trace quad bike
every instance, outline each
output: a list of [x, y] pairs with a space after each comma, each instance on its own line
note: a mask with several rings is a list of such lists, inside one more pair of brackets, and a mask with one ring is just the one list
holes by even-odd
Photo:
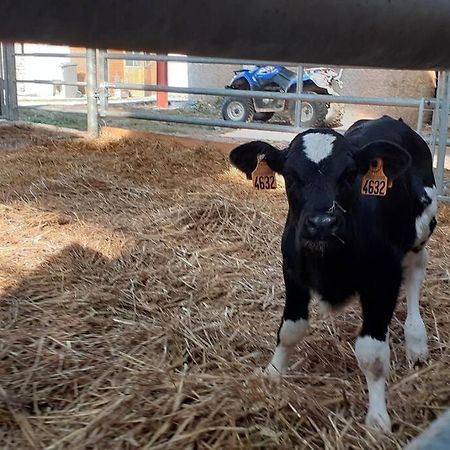
[[[234, 89], [260, 91], [283, 92], [294, 93], [297, 88], [297, 74], [282, 66], [256, 66], [255, 68], [236, 71], [231, 83], [225, 88]], [[267, 121], [272, 118], [276, 112], [288, 111], [290, 121], [294, 125], [295, 115], [295, 101], [288, 101], [277, 99], [260, 98], [250, 99], [231, 97], [226, 97], [222, 107], [222, 115], [224, 119], [238, 122]], [[341, 125], [341, 121], [344, 113], [343, 105], [335, 103], [329, 103], [302, 101], [301, 126], [306, 127], [333, 127]], [[304, 70], [303, 79], [303, 92], [308, 93], [337, 95], [336, 86], [342, 87], [341, 77], [342, 70], [338, 73], [330, 68], [310, 68]]]

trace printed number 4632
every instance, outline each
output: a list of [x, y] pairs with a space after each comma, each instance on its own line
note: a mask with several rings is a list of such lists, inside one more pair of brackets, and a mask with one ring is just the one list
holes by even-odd
[[255, 188], [260, 190], [267, 189], [274, 189], [275, 187], [275, 177], [272, 175], [260, 175], [262, 176], [257, 176], [255, 180], [254, 185]]
[[363, 185], [362, 192], [367, 195], [385, 195], [386, 191], [386, 181], [382, 180], [366, 179]]

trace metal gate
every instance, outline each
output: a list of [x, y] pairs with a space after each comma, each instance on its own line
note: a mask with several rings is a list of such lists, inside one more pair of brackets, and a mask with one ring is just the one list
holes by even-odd
[[[444, 181], [446, 148], [450, 143], [448, 139], [448, 128], [450, 93], [450, 77], [447, 72], [440, 72], [436, 98], [392, 98], [320, 95], [303, 92], [303, 65], [291, 62], [249, 61], [234, 59], [159, 55], [128, 53], [113, 53], [103, 50], [87, 49], [86, 54], [54, 53], [14, 53], [14, 44], [2, 45], [2, 82], [4, 86], [3, 93], [4, 117], [15, 121], [18, 115], [16, 83], [31, 83], [56, 84], [51, 80], [16, 80], [15, 56], [86, 58], [86, 82], [58, 82], [58, 84], [80, 86], [86, 87], [87, 115], [87, 130], [93, 135], [98, 135], [99, 129], [98, 122], [100, 118], [128, 118], [207, 126], [291, 132], [301, 132], [300, 121], [301, 101], [369, 105], [400, 106], [418, 108], [418, 118], [416, 130], [430, 145], [436, 165], [436, 181], [440, 201], [450, 201], [450, 196]], [[297, 92], [264, 92], [217, 88], [196, 88], [110, 82], [108, 78], [108, 63], [113, 60], [159, 61], [210, 64], [265, 65], [277, 65], [297, 67]], [[220, 120], [144, 112], [113, 111], [109, 107], [108, 99], [110, 89], [122, 89], [187, 94], [195, 94], [252, 99], [262, 98], [279, 99], [287, 101], [295, 101], [295, 120], [293, 125], [279, 125], [267, 123], [249, 123]], [[433, 113], [431, 134], [424, 136], [423, 129], [424, 109], [431, 109]]]

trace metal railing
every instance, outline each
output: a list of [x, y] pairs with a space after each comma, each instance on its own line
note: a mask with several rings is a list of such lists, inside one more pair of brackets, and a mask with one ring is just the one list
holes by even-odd
[[1, 117], [10, 120], [18, 120], [18, 110], [16, 84], [16, 69], [13, 44], [4, 44], [2, 43], [0, 47], [0, 58], [1, 64], [0, 78], [2, 87], [0, 95]]
[[[405, 107], [419, 109], [416, 129], [430, 145], [437, 161], [436, 178], [441, 200], [450, 201], [450, 197], [443, 195], [444, 172], [446, 148], [450, 143], [448, 136], [448, 107], [450, 96], [449, 78], [446, 72], [440, 72], [437, 98], [400, 98], [348, 96], [339, 96], [305, 93], [303, 89], [303, 65], [291, 62], [255, 61], [246, 61], [237, 59], [171, 55], [158, 55], [127, 53], [109, 53], [105, 50], [99, 50], [97, 67], [97, 51], [88, 49], [85, 53], [14, 53], [13, 44], [5, 45], [4, 58], [8, 76], [6, 76], [7, 110], [7, 118], [17, 118], [17, 98], [16, 87], [17, 83], [30, 83], [74, 86], [86, 88], [87, 113], [87, 129], [93, 136], [98, 134], [98, 118], [129, 118], [156, 121], [229, 128], [242, 128], [273, 131], [296, 132], [302, 131], [301, 122], [301, 101], [333, 103]], [[108, 60], [124, 60], [177, 62], [209, 64], [258, 65], [280, 65], [297, 68], [297, 84], [295, 92], [261, 92], [219, 88], [183, 87], [115, 82], [108, 81]], [[263, 123], [249, 123], [229, 121], [221, 119], [213, 119], [147, 112], [125, 111], [114, 111], [109, 108], [109, 93], [110, 89], [121, 89], [182, 94], [253, 99], [274, 99], [295, 102], [294, 124], [290, 125]], [[15, 56], [51, 58], [86, 58], [86, 82], [76, 82], [48, 80], [15, 79]], [[427, 136], [423, 135], [424, 114], [427, 109], [433, 111], [431, 134]]]

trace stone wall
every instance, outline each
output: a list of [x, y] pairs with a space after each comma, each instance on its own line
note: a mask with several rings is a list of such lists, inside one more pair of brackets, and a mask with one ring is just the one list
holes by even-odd
[[[240, 70], [243, 66], [234, 65], [197, 64], [189, 64], [188, 66], [188, 83], [189, 87], [218, 88], [223, 88], [231, 82], [235, 70]], [[190, 95], [188, 99], [193, 100], [202, 101], [210, 104], [214, 104], [218, 101], [218, 97], [214, 96], [198, 95]]]
[[[344, 86], [340, 93], [344, 95], [386, 97], [399, 97], [410, 98], [433, 97], [435, 88], [435, 73], [431, 71], [408, 71], [377, 69], [344, 69], [342, 78]], [[220, 88], [230, 83], [234, 70], [240, 70], [240, 66], [232, 65], [188, 64], [188, 79], [189, 87], [203, 87]], [[387, 114], [396, 118], [401, 117], [409, 124], [416, 127], [418, 108], [374, 106], [354, 105], [345, 105], [344, 123], [349, 124], [361, 118], [375, 118]], [[217, 97], [192, 95], [189, 100], [198, 100], [213, 104], [217, 101]], [[430, 119], [430, 114], [426, 114], [425, 119]]]
[[[340, 91], [341, 95], [347, 95], [379, 97], [397, 97], [410, 98], [433, 97], [435, 88], [435, 73], [431, 71], [407, 71], [376, 69], [344, 69], [342, 80], [344, 85], [342, 90]], [[410, 125], [416, 127], [418, 108], [353, 105], [346, 105], [345, 114], [345, 122], [350, 123], [361, 118], [375, 118], [385, 114], [390, 115], [395, 118], [401, 117]], [[426, 119], [430, 119], [429, 113]]]

